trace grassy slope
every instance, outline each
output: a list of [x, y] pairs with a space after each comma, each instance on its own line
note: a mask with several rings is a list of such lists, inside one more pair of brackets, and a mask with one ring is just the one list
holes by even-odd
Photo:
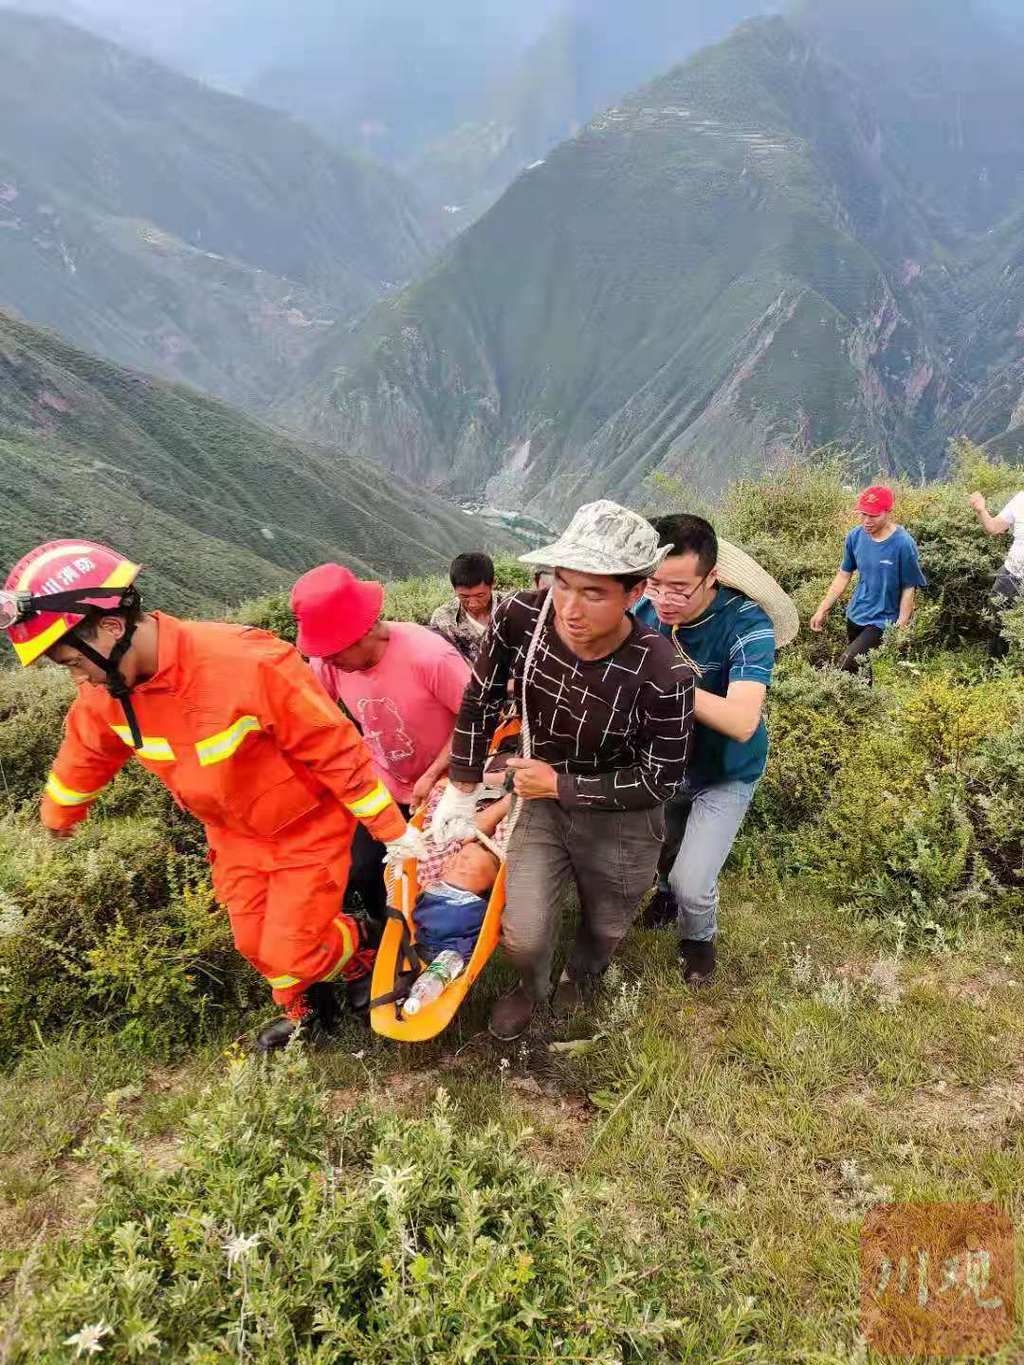
[[[642, 1246], [666, 1310], [683, 1320], [669, 1357], [697, 1362], [867, 1361], [858, 1353], [858, 1227], [865, 1210], [878, 1199], [997, 1199], [1019, 1222], [1024, 1215], [1024, 1151], [1019, 1120], [1024, 1098], [1024, 961], [1020, 941], [994, 928], [978, 932], [955, 957], [893, 956], [864, 927], [836, 917], [804, 886], [774, 893], [733, 880], [724, 899], [729, 942], [722, 983], [695, 999], [678, 986], [667, 937], [635, 932], [625, 947], [621, 985], [593, 1015], [578, 1018], [571, 1029], [546, 1029], [522, 1046], [497, 1044], [481, 1031], [494, 979], [472, 999], [451, 1039], [422, 1049], [397, 1049], [350, 1028], [339, 1047], [314, 1062], [336, 1110], [359, 1104], [421, 1114], [439, 1084], [453, 1093], [465, 1125], [480, 1127], [497, 1115], [505, 1128], [532, 1127], [531, 1155], [575, 1190], [606, 1180]], [[93, 1160], [75, 1155], [105, 1108], [117, 1107], [148, 1159], [166, 1171], [178, 1160], [177, 1132], [223, 1065], [214, 1048], [173, 1070], [71, 1036], [33, 1052], [0, 1087], [0, 1234], [9, 1269], [38, 1235], [75, 1230], [98, 1195]], [[603, 1024], [611, 1035], [577, 1058], [548, 1052], [549, 1039], [592, 1036]], [[1001, 1360], [1019, 1359], [1024, 1331]], [[53, 1085], [61, 1085], [62, 1105], [52, 1106]]]
[[357, 313], [389, 288], [413, 275], [439, 240], [413, 192], [390, 172], [329, 147], [288, 117], [210, 89], [60, 21], [0, 9], [0, 236], [0, 305], [63, 332], [80, 345], [258, 406], [332, 319]]
[[299, 571], [325, 559], [341, 557], [358, 570], [394, 573], [443, 569], [450, 556], [478, 536], [473, 523], [457, 510], [397, 481], [391, 476], [278, 434], [211, 399], [119, 368], [75, 350], [57, 338], [0, 315], [0, 466], [7, 514], [0, 537], [0, 556], [7, 564], [40, 540], [74, 532], [113, 541], [152, 567], [154, 584], [167, 603], [195, 611], [218, 612], [225, 604], [288, 584]]
[[[972, 523], [965, 496], [977, 483], [995, 499], [1015, 475], [963, 451], [958, 485], [900, 489], [900, 507], [921, 543], [932, 586], [912, 636], [878, 656], [874, 691], [807, 667], [839, 652], [840, 624], [786, 652], [770, 709], [774, 757], [723, 892], [723, 968], [715, 985], [695, 996], [680, 986], [670, 935], [634, 930], [605, 993], [567, 1026], [543, 1018], [521, 1044], [499, 1045], [483, 1031], [488, 1007], [511, 979], [499, 956], [446, 1036], [417, 1050], [397, 1048], [350, 1025], [312, 1064], [332, 1114], [359, 1107], [422, 1119], [439, 1085], [460, 1105], [457, 1133], [480, 1132], [496, 1117], [506, 1132], [529, 1124], [528, 1158], [589, 1208], [591, 1192], [603, 1186], [644, 1266], [644, 1290], [678, 1322], [663, 1348], [637, 1351], [634, 1360], [868, 1365], [858, 1322], [858, 1232], [867, 1209], [886, 1200], [996, 1200], [1019, 1224], [1024, 1216], [1024, 942], [1021, 935], [1020, 794], [1020, 657], [993, 670], [973, 640], [987, 630], [981, 605], [999, 556]], [[245, 1046], [264, 1016], [241, 1021], [225, 997], [207, 993], [206, 1046], [175, 1067], [152, 1058], [198, 1022], [174, 1011], [174, 995], [221, 958], [199, 950], [171, 956], [164, 932], [182, 915], [209, 920], [201, 884], [176, 888], [173, 913], [157, 907], [146, 953], [97, 952], [109, 1015], [127, 1022], [119, 1036], [47, 1032], [0, 1087], [0, 1287], [7, 1289], [12, 1361], [61, 1359], [59, 1342], [88, 1321], [118, 1319], [117, 1360], [132, 1309], [170, 1321], [148, 1283], [124, 1270], [122, 1225], [137, 1215], [130, 1137], [161, 1184], [192, 1170], [173, 1243], [204, 1214], [217, 1219], [197, 1299], [235, 1321], [237, 1284], [225, 1274], [220, 1236], [260, 1235], [259, 1305], [245, 1320], [255, 1358], [291, 1365], [295, 1342], [258, 1354], [260, 1333], [305, 1332], [333, 1272], [316, 1237], [281, 1268], [282, 1233], [312, 1186], [314, 1228], [333, 1217], [338, 1158], [267, 1177], [266, 1131], [246, 1115], [233, 1127], [222, 1158], [181, 1145], [191, 1115], [218, 1113], [233, 1085], [220, 1053], [236, 1033]], [[829, 578], [850, 516], [849, 496], [828, 468], [735, 489], [724, 512], [731, 537], [756, 549], [797, 594], [804, 617]], [[130, 900], [132, 883], [159, 874], [159, 802], [152, 805], [154, 851], [117, 886], [125, 843], [145, 834], [143, 822], [124, 819], [152, 784], [125, 776], [98, 826], [89, 832], [73, 890], [87, 908], [109, 878], [112, 903]], [[60, 893], [70, 849], [53, 849], [24, 833], [7, 847], [0, 875], [0, 930], [22, 900]], [[22, 779], [21, 799], [44, 770], [57, 698], [41, 698], [33, 719], [19, 677], [0, 734], [6, 769]], [[386, 1256], [359, 1242], [369, 1261], [367, 1298], [339, 1305], [366, 1321], [384, 1299], [414, 1220], [383, 1227]], [[460, 1319], [449, 1299], [472, 1300], [448, 1285], [428, 1307], [429, 1328], [472, 1333], [500, 1309]], [[79, 1150], [97, 1130], [109, 1131], [112, 1110], [124, 1126], [107, 1147], [122, 1175], [99, 1188], [96, 1149]], [[29, 1293], [53, 1235], [70, 1236], [55, 1286], [41, 1302]], [[436, 583], [396, 584], [389, 605], [395, 615], [422, 615], [435, 599]], [[929, 789], [959, 775], [966, 784], [929, 829], [919, 819]], [[946, 845], [969, 805], [981, 823], [960, 874]], [[78, 1279], [107, 1263], [119, 1300], [83, 1295]], [[45, 1310], [48, 1332], [19, 1349], [17, 1321]], [[445, 1224], [472, 1223], [473, 1191], [463, 1189]], [[386, 1360], [429, 1357], [412, 1331]], [[1013, 750], [996, 786], [991, 747], [1007, 740]], [[840, 885], [807, 870], [837, 857]], [[1023, 1329], [997, 1361], [1010, 1365], [1024, 1353]], [[187, 1342], [198, 1349], [208, 1330], [199, 1314]], [[388, 1147], [377, 1153], [381, 1166], [405, 1165]], [[103, 905], [84, 927], [103, 930]]]

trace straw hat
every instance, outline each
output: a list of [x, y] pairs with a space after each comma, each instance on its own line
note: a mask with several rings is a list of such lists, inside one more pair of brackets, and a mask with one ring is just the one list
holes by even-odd
[[611, 501], [601, 500], [581, 507], [557, 542], [520, 556], [520, 562], [550, 569], [558, 568], [598, 575], [646, 575], [654, 571], [670, 552], [671, 546], [659, 547], [658, 534], [646, 518]]
[[777, 648], [785, 647], [795, 640], [800, 630], [800, 621], [797, 606], [776, 580], [743, 550], [727, 541], [719, 539], [717, 570], [718, 581], [724, 586], [740, 592], [760, 605], [773, 622]]

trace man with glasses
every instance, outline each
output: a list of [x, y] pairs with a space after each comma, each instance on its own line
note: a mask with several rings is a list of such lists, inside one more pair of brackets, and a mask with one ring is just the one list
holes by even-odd
[[684, 981], [697, 987], [715, 972], [719, 898], [718, 881], [767, 763], [768, 738], [762, 712], [775, 661], [776, 637], [772, 619], [757, 601], [719, 582], [719, 543], [713, 527], [701, 517], [674, 514], [652, 521], [660, 544], [672, 546], [668, 556], [647, 581], [647, 594], [634, 610], [639, 620], [668, 636], [696, 674], [694, 747], [685, 787], [666, 807], [667, 838], [659, 867], [659, 889], [644, 918], [645, 924], [659, 926], [678, 921], [680, 931], [680, 960]]

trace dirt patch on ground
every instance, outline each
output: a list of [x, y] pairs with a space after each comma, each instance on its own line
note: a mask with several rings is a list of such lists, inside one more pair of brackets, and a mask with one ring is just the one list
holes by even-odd
[[[542, 1163], [560, 1170], [572, 1170], [578, 1165], [586, 1149], [589, 1127], [595, 1111], [586, 1095], [565, 1091], [554, 1082], [522, 1074], [508, 1076], [501, 1081], [503, 1119], [512, 1116], [533, 1131], [527, 1149]], [[343, 1087], [330, 1092], [330, 1111], [336, 1114], [344, 1113], [364, 1103], [422, 1114], [428, 1108], [437, 1090], [473, 1073], [472, 1065], [455, 1060], [448, 1068], [393, 1075], [368, 1087]]]
[[1024, 1123], [1024, 1063], [1009, 1076], [973, 1088], [942, 1078], [915, 1088], [894, 1101], [889, 1095], [884, 1096], [863, 1082], [835, 1092], [827, 1098], [828, 1108], [837, 1113], [848, 1107], [861, 1108], [885, 1113], [910, 1132], [920, 1132], [961, 1130], [980, 1135], [997, 1136], [1010, 1124]]
[[948, 1130], [958, 1128], [974, 1133], [994, 1136], [1009, 1125], [1024, 1122], [1024, 1066], [1020, 1066], [1012, 1076], [972, 1088], [940, 1081], [913, 1091], [900, 1107], [916, 1128]]

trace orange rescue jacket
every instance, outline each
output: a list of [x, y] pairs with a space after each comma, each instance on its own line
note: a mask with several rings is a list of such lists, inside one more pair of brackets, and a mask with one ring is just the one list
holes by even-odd
[[93, 801], [133, 754], [168, 787], [177, 803], [204, 823], [212, 844], [241, 839], [282, 842], [298, 838], [305, 846], [338, 849], [339, 839], [350, 838], [357, 818], [383, 843], [401, 837], [406, 820], [372, 767], [372, 759], [357, 729], [330, 700], [295, 649], [265, 631], [234, 625], [182, 621], [163, 613], [154, 613], [159, 628], [157, 672], [133, 689], [132, 698], [143, 737], [143, 748], [134, 752], [120, 706], [101, 685], [83, 684], [66, 717], [65, 737], [48, 780], [40, 812], [44, 824], [54, 830], [68, 829], [86, 816]]

